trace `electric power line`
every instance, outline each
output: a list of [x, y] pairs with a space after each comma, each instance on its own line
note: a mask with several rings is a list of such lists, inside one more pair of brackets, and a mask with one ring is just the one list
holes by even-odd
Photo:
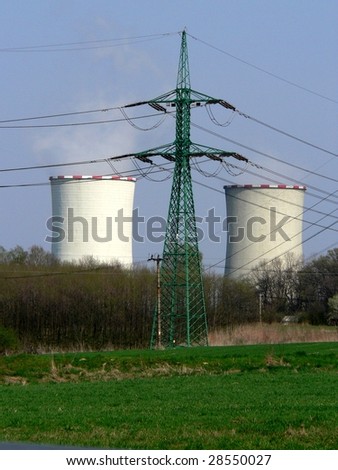
[[99, 49], [117, 47], [151, 41], [178, 34], [180, 33], [178, 32], [161, 33], [148, 35], [134, 36], [121, 38], [86, 41], [82, 41], [63, 43], [46, 44], [31, 46], [23, 46], [0, 48], [0, 53], [24, 53], [47, 52], [70, 52], [86, 50]]
[[86, 114], [106, 112], [115, 110], [119, 110], [121, 108], [118, 106], [114, 107], [110, 107], [90, 110], [86, 110], [70, 112], [61, 113], [57, 113], [45, 115], [41, 115], [26, 117], [3, 120], [0, 120], [0, 124], [7, 123], [26, 121], [34, 120], [49, 119], [53, 118], [66, 117], [76, 115], [81, 115]]
[[307, 169], [289, 162], [287, 162], [279, 158], [273, 156], [264, 152], [262, 152], [250, 146], [241, 143], [232, 139], [230, 139], [220, 134], [205, 128], [204, 127], [194, 123], [191, 123], [192, 126], [209, 134], [224, 140], [239, 146], [253, 152], [283, 164], [302, 171], [321, 178], [329, 180], [334, 182], [338, 182], [338, 179], [323, 175], [314, 171], [308, 170]]
[[[304, 243], [308, 241], [321, 233], [326, 230], [331, 229], [336, 222], [334, 222], [329, 226], [321, 226], [321, 230], [307, 239], [302, 242]], [[194, 181], [195, 184], [198, 184], [209, 189], [220, 193], [223, 194], [223, 191], [218, 190], [215, 188], [199, 182], [198, 181]], [[216, 267], [221, 263], [225, 261], [225, 257], [224, 259], [212, 265], [205, 269], [209, 270], [212, 268]], [[307, 222], [310, 224], [307, 228], [303, 230], [303, 232], [305, 231], [312, 226], [319, 226], [319, 224], [311, 222]], [[47, 185], [50, 183], [40, 183], [36, 184], [27, 184], [27, 186], [39, 185]], [[154, 164], [158, 169], [157, 172], [162, 172], [163, 168], [159, 167], [158, 165]], [[307, 208], [302, 212], [304, 213], [307, 211], [314, 209], [312, 208]], [[168, 162], [163, 164], [163, 166], [170, 165], [170, 162]], [[205, 160], [200, 163], [205, 163], [209, 161], [210, 160]], [[324, 217], [330, 216], [330, 214], [324, 214]], [[284, 255], [290, 250], [286, 250], [286, 252], [282, 254]], [[126, 172], [121, 173], [126, 175]], [[23, 186], [21, 185], [14, 185], [17, 186]], [[243, 268], [245, 268], [245, 265], [243, 265]]]
[[338, 154], [310, 142], [304, 139], [298, 137], [293, 134], [290, 133], [277, 128], [277, 127], [271, 125], [251, 116], [240, 112], [239, 114], [250, 120], [259, 124], [274, 131], [290, 138], [311, 147], [317, 150], [318, 150], [338, 158]]
[[[0, 129], [35, 129], [48, 128], [69, 127], [73, 127], [89, 125], [94, 125], [111, 123], [120, 122], [124, 122], [126, 121], [130, 123], [135, 120], [137, 120], [154, 117], [158, 117], [158, 113], [153, 113], [147, 115], [132, 117], [127, 117], [105, 120], [93, 121], [81, 122], [69, 123], [47, 124], [22, 125], [0, 125]], [[148, 129], [138, 129], [141, 130], [151, 130], [159, 126], [155, 125]], [[160, 123], [162, 123], [167, 114], [164, 114], [162, 119]], [[117, 108], [121, 110], [123, 108]]]
[[[337, 219], [333, 222], [328, 226], [321, 226], [317, 223], [324, 219], [326, 217], [330, 217], [333, 213], [337, 211], [337, 208], [328, 214], [324, 214], [324, 216], [316, 222], [309, 222], [310, 225], [307, 228], [303, 229], [291, 238], [294, 238], [313, 226], [317, 226], [321, 227], [321, 230], [307, 239], [302, 241], [292, 248], [292, 249], [299, 245], [303, 244], [312, 239], [316, 236], [322, 233], [326, 230], [331, 230], [338, 231], [338, 230], [331, 228], [337, 223]], [[285, 241], [278, 245], [273, 247], [264, 253], [253, 260], [246, 263], [232, 271], [233, 273], [243, 268], [254, 261], [258, 260], [284, 243]], [[209, 270], [213, 268], [226, 261], [227, 257], [212, 265], [207, 268]], [[234, 256], [238, 254], [253, 244], [253, 241], [250, 245], [243, 247], [231, 255]], [[268, 263], [288, 253], [291, 249], [288, 250], [268, 261]], [[265, 207], [254, 203], [250, 201], [249, 203], [264, 209], [266, 209]], [[312, 206], [311, 208], [306, 208], [299, 216], [303, 215], [306, 211], [312, 210]], [[210, 187], [209, 189], [220, 192], [222, 192], [218, 190]], [[202, 183], [197, 183], [203, 186], [206, 186]], [[297, 218], [293, 216], [291, 220], [295, 219]], [[243, 199], [233, 196], [236, 198], [241, 200]], [[320, 203], [318, 201], [314, 206]]]
[[269, 71], [250, 62], [240, 58], [228, 52], [205, 41], [187, 33], [191, 38], [223, 54], [256, 70], [274, 78], [287, 84], [302, 90], [306, 92], [314, 95], [328, 101], [338, 104], [338, 100], [334, 99], [323, 94], [315, 91], [309, 88], [294, 82], [278, 75]]
[[[136, 176], [134, 170], [128, 170], [117, 172], [115, 167], [113, 167], [114, 173], [125, 176], [130, 175], [136, 177], [139, 175], [152, 181], [161, 182], [169, 178], [171, 174], [171, 170], [164, 168], [171, 164], [171, 162], [165, 162], [161, 166], [152, 162], [152, 165], [148, 165], [144, 169], [137, 163], [136, 159], [132, 159], [137, 172]], [[112, 165], [111, 158], [102, 158], [91, 160], [78, 162], [59, 163], [61, 164], [40, 165], [32, 167], [26, 167], [16, 168], [16, 170], [36, 169], [85, 164], [102, 163], [107, 163]], [[46, 186], [50, 184], [46, 182], [47, 183], [18, 183], [6, 185], [1, 185], [0, 188], [32, 187], [37, 186]], [[153, 173], [159, 173], [163, 171], [169, 172], [167, 173], [169, 174], [160, 180], [153, 180], [149, 175]], [[235, 184], [234, 182], [221, 177], [214, 173], [209, 175], [225, 183]], [[335, 192], [331, 193], [326, 192], [327, 196], [323, 198], [314, 194], [309, 193], [321, 201], [330, 199], [328, 198], [336, 194]], [[321, 211], [310, 208], [305, 208], [305, 211], [311, 210], [313, 212], [321, 215], [326, 214]], [[203, 160], [198, 164], [197, 171], [201, 172], [200, 165], [209, 162], [209, 158], [208, 160]], [[111, 157], [115, 160], [122, 160], [124, 156]], [[245, 171], [259, 177], [258, 174], [247, 169]], [[216, 189], [204, 184], [205, 187], [214, 190]], [[277, 211], [278, 214], [286, 216], [287, 214]], [[11, 171], [14, 169], [5, 169], [0, 171]], [[231, 164], [234, 168], [239, 169], [236, 165]], [[275, 196], [271, 199], [281, 200]], [[291, 205], [297, 206], [297, 204], [290, 202]], [[223, 194], [221, 190], [215, 190], [219, 192]], [[274, 183], [277, 181], [269, 179]], [[306, 223], [313, 223], [302, 220]], [[312, 206], [315, 207], [318, 203]]]

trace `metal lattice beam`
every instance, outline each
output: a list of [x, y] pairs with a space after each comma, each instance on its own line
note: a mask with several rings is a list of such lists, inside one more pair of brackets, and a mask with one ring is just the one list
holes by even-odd
[[[191, 90], [186, 35], [183, 31], [178, 73], [175, 103], [176, 113], [175, 166], [167, 221], [167, 225], [162, 264], [160, 273], [161, 279], [161, 334], [160, 343], [162, 347], [204, 345], [208, 344], [207, 324], [200, 256], [198, 245], [190, 164], [190, 152], [191, 148], [190, 131]], [[152, 338], [152, 345], [157, 344], [159, 339]], [[154, 317], [154, 325], [158, 320], [158, 311]], [[153, 334], [158, 330], [153, 327]]]
[[176, 109], [176, 136], [174, 143], [136, 153], [123, 156], [133, 156], [144, 162], [152, 163], [149, 157], [160, 156], [175, 163], [169, 207], [165, 240], [159, 279], [160, 301], [154, 314], [151, 338], [151, 347], [164, 347], [208, 345], [207, 319], [201, 268], [201, 257], [198, 244], [190, 163], [191, 157], [206, 156], [213, 160], [220, 161], [230, 156], [241, 160], [247, 160], [239, 154], [192, 143], [190, 139], [190, 122], [191, 107], [197, 105], [219, 104], [235, 112], [235, 107], [223, 100], [217, 99], [191, 89], [186, 34], [183, 30], [181, 45], [176, 89], [149, 101], [134, 103], [128, 107], [147, 104], [160, 112], [166, 112], [166, 105]]

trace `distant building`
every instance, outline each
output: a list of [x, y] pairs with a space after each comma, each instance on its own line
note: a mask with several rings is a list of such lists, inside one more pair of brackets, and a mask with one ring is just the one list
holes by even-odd
[[119, 262], [120, 264], [130, 266], [133, 260], [132, 255], [132, 217], [135, 183], [136, 179], [113, 176], [59, 176], [50, 178], [52, 197], [52, 218], [49, 228], [52, 232], [52, 252], [60, 261], [77, 262], [89, 257], [101, 263]]
[[262, 184], [258, 185], [238, 185], [224, 186], [226, 198], [227, 222], [227, 239], [225, 275], [235, 279], [248, 275], [252, 269], [260, 263], [269, 261], [286, 253], [293, 253], [296, 259], [301, 258], [303, 254], [302, 245], [302, 217], [304, 209], [304, 198], [305, 186], [296, 186]]

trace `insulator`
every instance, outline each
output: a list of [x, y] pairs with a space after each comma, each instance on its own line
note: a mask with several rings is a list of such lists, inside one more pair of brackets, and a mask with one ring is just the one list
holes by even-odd
[[166, 109], [162, 106], [155, 102], [149, 102], [148, 104], [153, 108], [158, 111], [165, 112], [166, 112]]
[[224, 107], [228, 109], [232, 109], [230, 110], [236, 111], [236, 108], [234, 106], [227, 102], [223, 100], [219, 100], [219, 104], [220, 104]]
[[152, 159], [151, 161], [149, 158], [148, 158], [144, 156], [139, 156], [135, 155], [135, 159], [136, 158], [143, 162], [148, 163], [152, 165], [153, 165]]

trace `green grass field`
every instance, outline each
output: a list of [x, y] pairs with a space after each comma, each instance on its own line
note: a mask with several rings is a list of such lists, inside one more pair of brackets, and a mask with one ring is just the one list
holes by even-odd
[[24, 441], [79, 445], [102, 448], [149, 449], [338, 449], [338, 343], [313, 343], [308, 344], [268, 345], [181, 349], [166, 351], [127, 351], [47, 355], [20, 355], [0, 358], [0, 440]]

